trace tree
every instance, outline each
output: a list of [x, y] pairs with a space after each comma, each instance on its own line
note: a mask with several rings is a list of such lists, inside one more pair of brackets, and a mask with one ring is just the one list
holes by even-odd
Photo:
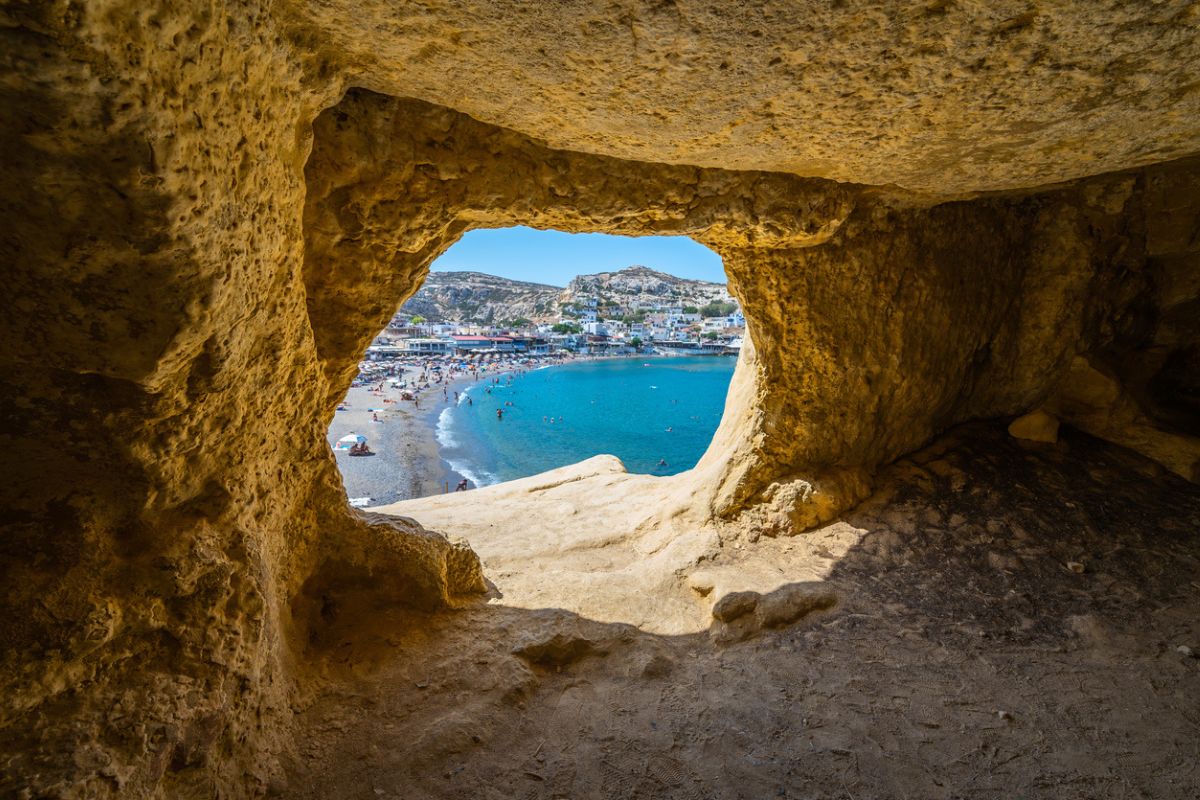
[[636, 336], [631, 338], [630, 343], [632, 347], [636, 350], [640, 350], [643, 344], [642, 339]]
[[735, 311], [737, 308], [736, 304], [713, 301], [706, 305], [699, 310], [700, 315], [705, 318], [709, 318], [723, 316], [727, 316]]
[[423, 324], [427, 321], [423, 316], [419, 315], [414, 315], [411, 319], [411, 324], [415, 325], [419, 325]]
[[709, 332], [704, 334], [704, 338], [711, 340], [718, 338], [719, 333], [713, 332]]
[[579, 334], [583, 329], [578, 325], [574, 323], [563, 322], [553, 325], [551, 329], [553, 333], [566, 334]]
[[699, 309], [695, 306], [683, 306], [681, 311], [685, 314], [695, 314], [699, 313]]

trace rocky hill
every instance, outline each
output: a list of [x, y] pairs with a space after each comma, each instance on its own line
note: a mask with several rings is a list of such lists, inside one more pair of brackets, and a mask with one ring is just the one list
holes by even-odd
[[701, 306], [713, 300], [723, 300], [727, 295], [727, 286], [723, 284], [680, 278], [645, 267], [634, 265], [618, 271], [577, 276], [564, 288], [543, 284], [517, 281], [477, 272], [431, 272], [422, 287], [400, 310], [400, 317], [419, 315], [431, 322], [463, 322], [496, 323], [524, 318], [536, 322], [551, 321], [590, 298], [628, 308], [635, 303]]
[[535, 283], [517, 281], [477, 272], [431, 272], [417, 293], [400, 308], [400, 315], [419, 315], [431, 322], [469, 322], [492, 323], [523, 318], [538, 321], [559, 316], [559, 296], [565, 291], [560, 287]]
[[581, 298], [594, 297], [600, 300], [610, 300], [625, 306], [636, 300], [645, 303], [689, 305], [701, 306], [713, 300], [723, 300], [728, 296], [727, 285], [681, 278], [638, 265], [634, 265], [618, 271], [578, 276], [572, 280], [563, 294], [562, 302], [573, 302]]

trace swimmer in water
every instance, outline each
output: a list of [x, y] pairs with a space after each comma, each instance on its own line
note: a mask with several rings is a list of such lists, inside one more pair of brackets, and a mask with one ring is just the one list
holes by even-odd
[[499, 408], [497, 409], [496, 410], [496, 415], [498, 420], [502, 420], [503, 416], [503, 409]]
[[657, 463], [656, 467], [668, 467], [669, 465], [665, 458], [660, 458], [659, 462]]

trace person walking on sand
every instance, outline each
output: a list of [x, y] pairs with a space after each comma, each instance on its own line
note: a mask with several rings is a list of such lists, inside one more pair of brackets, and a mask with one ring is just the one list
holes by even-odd
[[460, 480], [456, 487], [455, 491], [465, 491], [469, 489], [469, 484], [468, 480], [464, 478], [465, 479]]

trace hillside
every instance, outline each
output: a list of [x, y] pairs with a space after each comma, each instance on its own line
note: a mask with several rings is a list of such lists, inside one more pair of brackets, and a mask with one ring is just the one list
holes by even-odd
[[558, 317], [559, 297], [563, 288], [542, 284], [517, 281], [476, 272], [431, 272], [417, 293], [401, 307], [400, 314], [421, 316], [432, 322], [468, 322], [497, 323], [501, 321], [522, 318], [540, 320]]
[[632, 266], [619, 271], [577, 276], [564, 288], [543, 284], [517, 281], [477, 272], [431, 272], [419, 291], [401, 307], [400, 316], [420, 315], [430, 322], [475, 322], [490, 324], [523, 318], [536, 322], [557, 321], [564, 308], [590, 298], [627, 307], [636, 302], [644, 304], [703, 305], [713, 300], [726, 298], [728, 288], [723, 284], [680, 278], [642, 266]]
[[724, 299], [728, 293], [726, 284], [680, 278], [642, 266], [634, 265], [618, 271], [578, 276], [572, 280], [563, 294], [562, 302], [570, 302], [582, 297], [595, 297], [601, 300], [611, 300], [621, 305], [627, 305], [634, 300], [644, 303], [690, 305], [701, 306], [713, 300]]

